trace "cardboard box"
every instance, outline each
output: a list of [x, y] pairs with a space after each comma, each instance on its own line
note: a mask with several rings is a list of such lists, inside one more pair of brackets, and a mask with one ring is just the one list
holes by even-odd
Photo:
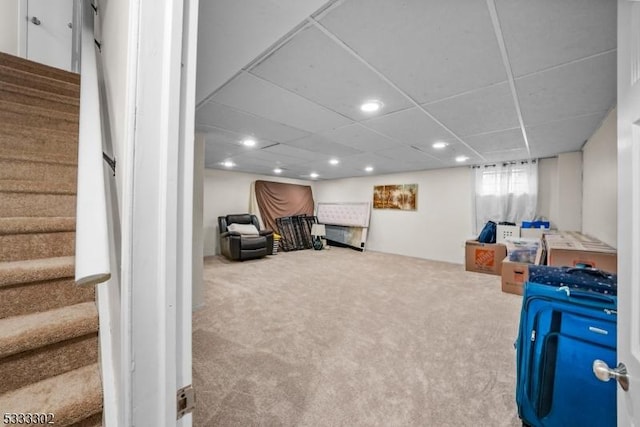
[[547, 265], [556, 266], [585, 266], [595, 268], [612, 273], [617, 273], [617, 250], [598, 240], [577, 232], [562, 232], [558, 234], [546, 235], [544, 236], [547, 255]]
[[465, 246], [465, 267], [466, 271], [471, 271], [499, 275], [501, 274], [501, 267], [503, 259], [506, 257], [506, 246], [502, 244], [496, 244], [482, 243], [475, 240], [467, 240]]
[[549, 233], [550, 230], [546, 229], [538, 228], [522, 228], [521, 231], [521, 237], [526, 238], [535, 238], [540, 239], [542, 238], [544, 234]]
[[528, 266], [531, 264], [510, 261], [506, 258], [502, 263], [502, 291], [508, 293], [523, 295], [523, 286], [528, 278]]

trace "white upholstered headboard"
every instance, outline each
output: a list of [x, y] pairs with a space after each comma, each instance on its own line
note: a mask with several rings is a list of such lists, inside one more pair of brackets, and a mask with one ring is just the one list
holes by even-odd
[[319, 223], [344, 226], [365, 227], [369, 227], [370, 211], [370, 202], [363, 202], [361, 203], [318, 203], [316, 215]]

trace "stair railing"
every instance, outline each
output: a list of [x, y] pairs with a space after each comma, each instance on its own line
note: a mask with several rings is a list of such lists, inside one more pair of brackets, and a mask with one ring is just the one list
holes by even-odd
[[82, 2], [81, 67], [78, 161], [77, 190], [75, 270], [75, 281], [77, 285], [93, 285], [106, 281], [111, 277], [110, 266], [109, 239], [103, 159], [103, 138], [96, 55], [95, 50], [93, 10], [89, 2]]

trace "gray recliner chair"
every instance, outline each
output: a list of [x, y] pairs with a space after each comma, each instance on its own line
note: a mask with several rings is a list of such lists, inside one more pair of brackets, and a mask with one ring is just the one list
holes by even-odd
[[222, 255], [231, 260], [245, 260], [263, 257], [267, 255], [271, 255], [273, 251], [273, 230], [260, 230], [259, 222], [256, 216], [251, 214], [233, 214], [218, 217], [219, 233], [219, 241]]

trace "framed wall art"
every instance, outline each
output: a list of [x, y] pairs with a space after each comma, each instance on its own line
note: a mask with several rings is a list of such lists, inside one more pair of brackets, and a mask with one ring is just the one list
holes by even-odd
[[418, 184], [403, 184], [399, 185], [384, 185], [374, 186], [373, 193], [373, 209], [379, 209], [413, 210], [417, 210], [417, 202]]

